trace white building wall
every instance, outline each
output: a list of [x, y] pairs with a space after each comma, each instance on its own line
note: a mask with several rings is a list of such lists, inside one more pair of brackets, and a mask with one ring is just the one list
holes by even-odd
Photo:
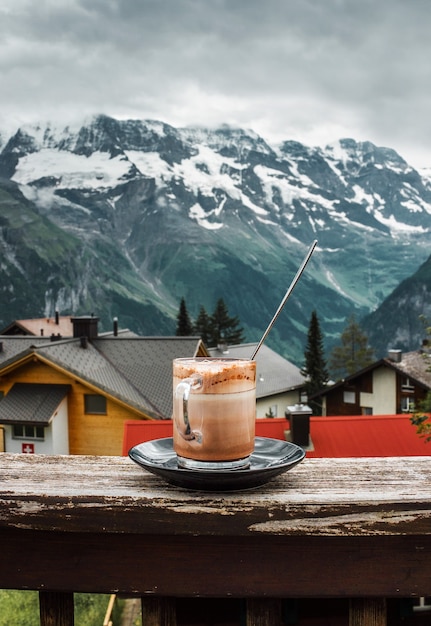
[[272, 407], [276, 408], [276, 414], [272, 417], [285, 417], [285, 412], [286, 408], [299, 402], [299, 392], [297, 389], [282, 394], [278, 394], [257, 399], [256, 406], [256, 418], [265, 418]]
[[24, 448], [28, 443], [34, 449], [34, 453], [41, 454], [51, 454], [52, 446], [51, 427], [49, 426], [44, 429], [45, 433], [45, 439], [42, 441], [32, 439], [20, 438], [14, 439], [12, 436], [13, 429], [12, 425], [5, 425], [5, 451], [9, 453], [22, 453]]
[[59, 406], [55, 414], [51, 423], [52, 431], [52, 454], [69, 454], [68, 416], [68, 410], [67, 395]]
[[4, 425], [5, 452], [15, 453], [22, 452], [22, 443], [24, 443], [24, 440], [18, 440], [12, 439], [12, 425]]
[[67, 396], [63, 400], [56, 411], [49, 425], [44, 428], [44, 441], [29, 439], [14, 439], [12, 436], [12, 425], [4, 425], [5, 435], [5, 451], [12, 453], [23, 453], [23, 445], [30, 444], [34, 447], [34, 453], [39, 454], [69, 454], [68, 423]]
[[377, 415], [396, 414], [397, 391], [396, 386], [396, 373], [392, 370], [386, 367], [381, 367], [373, 370], [373, 392], [369, 393], [361, 392], [360, 397], [360, 407], [372, 407], [372, 414]]

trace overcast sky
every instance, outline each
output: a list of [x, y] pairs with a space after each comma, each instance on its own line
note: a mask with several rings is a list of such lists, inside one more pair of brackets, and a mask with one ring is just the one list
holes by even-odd
[[431, 0], [0, 0], [0, 129], [35, 121], [69, 122], [97, 112], [123, 118], [158, 119], [176, 126], [230, 124], [253, 129], [269, 141], [295, 139], [310, 145], [324, 145], [345, 136], [394, 148], [413, 166], [431, 166]]

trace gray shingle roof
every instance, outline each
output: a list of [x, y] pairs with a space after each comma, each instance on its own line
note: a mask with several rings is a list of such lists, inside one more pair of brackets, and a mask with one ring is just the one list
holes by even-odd
[[420, 350], [404, 353], [403, 353], [400, 362], [394, 362], [389, 359], [385, 359], [385, 362], [389, 364], [394, 368], [408, 377], [414, 379], [426, 387], [431, 389], [431, 354], [428, 352]]
[[94, 346], [100, 351], [109, 362], [115, 364], [115, 368], [146, 398], [151, 400], [162, 415], [166, 417], [172, 417], [172, 362], [174, 358], [189, 357], [196, 355], [201, 339], [194, 337], [137, 337], [130, 341], [120, 338], [113, 340], [101, 338], [93, 341]]
[[32, 351], [32, 346], [40, 346], [49, 343], [49, 339], [43, 337], [23, 336], [0, 336], [0, 343], [1, 347], [0, 352], [0, 369], [11, 363], [15, 362], [20, 355], [24, 356]]
[[70, 389], [70, 385], [42, 384], [15, 383], [7, 395], [0, 403], [0, 423], [7, 424], [16, 424], [23, 423], [35, 425], [48, 425], [59, 405]]
[[[271, 349], [263, 344], [256, 355], [256, 370], [257, 374], [256, 391], [256, 397], [260, 398], [282, 393], [294, 389], [302, 387], [305, 383], [305, 379], [301, 373], [299, 368]], [[250, 358], [255, 350], [257, 343], [244, 344], [228, 346], [228, 353], [223, 353], [217, 348], [213, 348], [207, 349], [211, 356], [223, 356], [237, 358]]]

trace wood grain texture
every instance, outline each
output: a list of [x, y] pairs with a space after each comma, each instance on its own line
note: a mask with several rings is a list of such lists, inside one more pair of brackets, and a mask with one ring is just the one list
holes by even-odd
[[117, 593], [148, 597], [226, 597], [247, 598], [354, 597], [375, 598], [431, 595], [431, 457], [399, 459], [309, 459], [261, 488], [237, 493], [203, 493], [172, 487], [125, 458], [74, 456], [61, 457], [0, 454], [0, 538], [2, 546], [0, 565], [0, 588]]
[[349, 620], [349, 626], [386, 626], [387, 622], [387, 616], [386, 603], [385, 599], [368, 598], [360, 599], [357, 598], [350, 601]]
[[74, 602], [73, 593], [60, 593], [39, 591], [40, 622], [41, 626], [74, 626]]
[[318, 536], [431, 535], [431, 457], [360, 459], [308, 459], [285, 474], [257, 489], [233, 493], [211, 493], [197, 492], [170, 486], [161, 479], [147, 472], [125, 457], [14, 455], [5, 453], [0, 455], [0, 528], [14, 527], [71, 532], [84, 529], [88, 532], [126, 532], [130, 533], [238, 536]]

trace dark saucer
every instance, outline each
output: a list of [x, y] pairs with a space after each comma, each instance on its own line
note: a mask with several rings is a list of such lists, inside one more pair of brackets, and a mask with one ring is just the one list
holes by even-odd
[[248, 489], [263, 485], [276, 476], [289, 470], [304, 459], [305, 453], [303, 449], [294, 444], [276, 439], [256, 437], [255, 442], [255, 449], [250, 458], [250, 467], [242, 469], [219, 469], [212, 471], [204, 471], [179, 468], [176, 454], [173, 449], [173, 438], [166, 438], [144, 442], [135, 446], [129, 450], [129, 457], [139, 465], [150, 472], [160, 476], [173, 485], [190, 489], [208, 491], [228, 491]]

